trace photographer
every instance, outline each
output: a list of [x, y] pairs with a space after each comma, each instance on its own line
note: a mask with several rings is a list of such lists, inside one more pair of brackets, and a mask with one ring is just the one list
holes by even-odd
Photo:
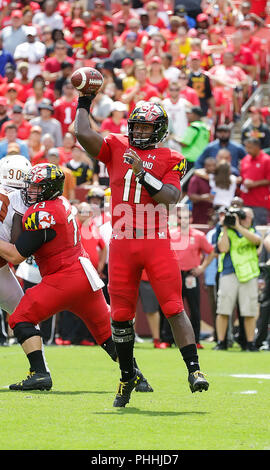
[[261, 242], [261, 236], [257, 233], [252, 225], [253, 217], [253, 211], [249, 208], [238, 209], [230, 208], [225, 215], [222, 224], [222, 230], [217, 243], [217, 249], [220, 254], [219, 259], [219, 269], [220, 276], [217, 303], [217, 331], [218, 343], [216, 349], [227, 349], [225, 339], [229, 318], [233, 313], [235, 307], [238, 299], [240, 314], [244, 319], [244, 325], [247, 341], [246, 349], [249, 351], [257, 351], [254, 344], [255, 320], [258, 310], [258, 290], [257, 279], [260, 273], [257, 249]]

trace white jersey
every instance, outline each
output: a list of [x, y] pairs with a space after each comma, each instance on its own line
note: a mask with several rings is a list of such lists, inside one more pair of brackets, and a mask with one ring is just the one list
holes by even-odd
[[[11, 234], [13, 218], [15, 213], [23, 215], [27, 208], [21, 199], [20, 190], [7, 187], [0, 185], [0, 239], [10, 243], [11, 239]], [[18, 281], [5, 260], [0, 257], [0, 307], [11, 315], [21, 299], [23, 295], [23, 291]]]
[[7, 187], [0, 185], [0, 239], [10, 243], [12, 225], [14, 214], [16, 213], [23, 216], [23, 215], [27, 209], [27, 205], [26, 207], [21, 199], [20, 190]]

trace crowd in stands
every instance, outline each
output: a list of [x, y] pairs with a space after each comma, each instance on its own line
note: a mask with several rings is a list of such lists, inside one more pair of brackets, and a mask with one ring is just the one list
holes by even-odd
[[[95, 203], [103, 202], [110, 184], [105, 165], [89, 158], [76, 140], [73, 128], [78, 96], [70, 80], [73, 71], [85, 65], [98, 69], [104, 77], [104, 84], [92, 104], [90, 118], [92, 127], [104, 136], [111, 132], [126, 134], [127, 120], [136, 103], [142, 100], [157, 102], [163, 105], [169, 116], [169, 131], [167, 139], [161, 145], [175, 149], [184, 155], [193, 174], [183, 187], [192, 215], [193, 224], [211, 224], [214, 217], [222, 207], [229, 207], [234, 197], [240, 196], [245, 206], [253, 208], [255, 225], [267, 226], [270, 221], [270, 128], [269, 124], [270, 106], [249, 108], [249, 121], [242, 127], [240, 141], [231, 139], [232, 128], [241, 118], [241, 108], [261, 84], [266, 84], [269, 78], [270, 4], [266, 1], [204, 0], [200, 1], [156, 0], [62, 0], [29, 1], [0, 0], [0, 159], [9, 154], [23, 154], [34, 164], [45, 162], [57, 163], [66, 174], [64, 194], [73, 204], [80, 227], [84, 217], [91, 214], [91, 201], [95, 196], [89, 196], [89, 191], [98, 191]], [[106, 235], [95, 238], [97, 246], [91, 248], [95, 265], [102, 277], [106, 279], [106, 246], [109, 230], [105, 230]], [[97, 225], [90, 228], [96, 231], [108, 221], [103, 220]]]

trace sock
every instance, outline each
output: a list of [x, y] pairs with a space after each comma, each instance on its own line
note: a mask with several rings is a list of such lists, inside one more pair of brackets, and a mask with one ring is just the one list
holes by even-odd
[[199, 361], [196, 344], [190, 344], [180, 349], [183, 359], [185, 362], [189, 373], [192, 373], [198, 370], [200, 370]]
[[134, 377], [135, 373], [134, 363], [133, 359], [133, 355], [134, 341], [129, 341], [127, 342], [119, 343], [115, 343], [115, 345], [119, 361], [121, 373], [121, 380], [125, 382], [128, 381]]
[[105, 342], [101, 344], [101, 346], [107, 353], [112, 359], [112, 360], [116, 362], [118, 358], [117, 359], [117, 354], [115, 346], [115, 344], [112, 339], [112, 337], [109, 337]]
[[47, 372], [46, 367], [43, 356], [42, 350], [37, 350], [28, 354], [27, 357], [29, 361], [30, 365], [30, 371], [32, 372], [43, 373]]

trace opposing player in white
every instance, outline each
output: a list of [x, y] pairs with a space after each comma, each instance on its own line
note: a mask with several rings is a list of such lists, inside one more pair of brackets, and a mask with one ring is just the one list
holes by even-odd
[[[21, 199], [20, 190], [24, 185], [24, 176], [31, 168], [31, 162], [21, 155], [12, 155], [1, 158], [0, 169], [0, 239], [9, 242], [14, 243], [22, 230], [22, 217], [27, 208]], [[9, 314], [13, 313], [24, 293], [17, 279], [7, 263], [4, 259], [0, 257], [0, 307]]]

